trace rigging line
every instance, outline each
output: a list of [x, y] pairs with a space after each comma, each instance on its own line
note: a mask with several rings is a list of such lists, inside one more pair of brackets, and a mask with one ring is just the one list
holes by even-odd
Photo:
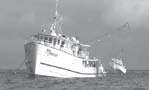
[[127, 21], [126, 23], [122, 24], [121, 26], [117, 28], [118, 31], [131, 30], [130, 25]]
[[[4, 88], [4, 89], [8, 89], [8, 86], [4, 85], [7, 84], [13, 83], [13, 82], [10, 77], [6, 75], [7, 76], [4, 84], [3, 82], [0, 86]], [[25, 63], [25, 58], [21, 64], [20, 64], [18, 68], [15, 69], [17, 70], [12, 71], [13, 72], [8, 72], [8, 74], [12, 74], [11, 75], [13, 74], [14, 76], [17, 72], [18, 69], [19, 70], [24, 63]]]
[[[18, 67], [18, 68], [15, 69], [18, 70], [24, 65], [26, 60], [24, 59], [20, 64]], [[16, 73], [15, 71], [14, 73]]]
[[129, 31], [130, 30], [130, 26], [128, 22], [125, 23], [112, 32], [107, 33], [107, 32], [102, 35], [98, 36], [95, 37], [96, 40], [94, 41], [92, 40], [87, 42], [88, 44], [92, 44], [93, 45], [99, 42], [101, 42], [101, 38], [102, 39], [106, 37], [110, 38], [112, 35], [112, 34], [116, 33], [114, 31], [118, 32], [116, 31], [118, 30], [119, 31], [123, 31], [126, 27]]
[[102, 35], [94, 37], [97, 39], [94, 41], [93, 40], [89, 42], [86, 42], [92, 46], [98, 43], [105, 42], [101, 39], [105, 39], [103, 38], [108, 37], [112, 36], [108, 33], [105, 33]]
[[63, 17], [60, 17], [60, 22], [59, 26], [60, 24], [60, 29], [59, 29], [62, 34], [63, 34], [62, 29], [61, 27], [63, 23], [62, 24]]

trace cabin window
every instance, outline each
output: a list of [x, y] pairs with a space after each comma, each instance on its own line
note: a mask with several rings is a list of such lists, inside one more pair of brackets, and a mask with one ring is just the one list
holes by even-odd
[[39, 39], [38, 35], [35, 35], [34, 38], [35, 40], [39, 40]]
[[49, 38], [49, 43], [52, 43], [52, 37]]
[[64, 47], [65, 41], [62, 41], [61, 43], [61, 47]]
[[57, 43], [59, 46], [60, 42], [60, 41], [59, 38]]
[[43, 36], [39, 36], [39, 40], [43, 41], [41, 40], [43, 40]]
[[48, 41], [48, 37], [44, 37], [44, 40], [45, 42]]
[[56, 45], [56, 43], [57, 39], [55, 37], [54, 39], [54, 43], [52, 44]]

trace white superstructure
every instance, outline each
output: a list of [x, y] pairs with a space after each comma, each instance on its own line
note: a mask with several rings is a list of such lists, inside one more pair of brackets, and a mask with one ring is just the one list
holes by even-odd
[[[100, 67], [100, 60], [93, 58], [95, 59], [90, 59], [89, 57], [89, 53], [87, 50], [88, 47], [90, 47], [90, 45], [81, 44], [77, 38], [73, 37], [71, 37], [71, 38], [67, 36], [62, 34], [61, 27], [60, 27], [62, 23], [61, 24], [62, 17], [58, 14], [57, 9], [57, 3], [56, 4], [56, 8], [55, 17], [53, 17], [54, 21], [54, 23], [52, 23], [49, 30], [43, 29], [41, 33], [34, 35], [28, 40], [27, 39], [24, 45], [25, 49], [25, 55], [27, 70], [32, 74], [36, 75], [49, 76], [66, 78], [81, 77], [91, 77], [102, 76], [102, 72], [103, 73], [105, 74], [103, 67], [104, 66]], [[57, 1], [58, 3], [58, 0], [56, 0]]]
[[114, 58], [112, 58], [112, 62], [110, 63], [112, 68], [115, 70], [118, 70], [125, 74], [126, 74], [127, 69], [126, 68], [123, 64], [122, 59], [123, 58], [118, 59]]

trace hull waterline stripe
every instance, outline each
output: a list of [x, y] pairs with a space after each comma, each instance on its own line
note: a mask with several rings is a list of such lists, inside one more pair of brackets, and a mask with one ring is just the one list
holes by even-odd
[[83, 73], [75, 71], [61, 67], [48, 64], [44, 63], [41, 62], [40, 64], [53, 67], [60, 69], [61, 69], [75, 73], [79, 74], [90, 75], [96, 75], [96, 73]]

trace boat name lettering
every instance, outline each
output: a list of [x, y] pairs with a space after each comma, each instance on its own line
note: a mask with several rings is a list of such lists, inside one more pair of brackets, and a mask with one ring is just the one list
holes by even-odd
[[51, 52], [51, 50], [49, 49], [47, 49], [46, 52], [48, 56], [51, 55], [56, 57], [59, 56], [55, 53]]

